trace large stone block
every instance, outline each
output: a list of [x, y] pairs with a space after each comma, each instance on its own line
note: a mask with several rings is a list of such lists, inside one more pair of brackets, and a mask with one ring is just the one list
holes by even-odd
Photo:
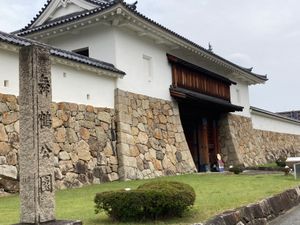
[[0, 141], [4, 142], [8, 141], [8, 136], [5, 130], [5, 128], [3, 124], [0, 124]]
[[14, 151], [10, 151], [7, 155], [6, 158], [8, 166], [9, 165], [17, 166], [16, 165], [18, 164], [18, 159], [17, 152], [16, 150], [12, 150]]
[[78, 137], [76, 133], [73, 129], [69, 128], [67, 128], [66, 131], [66, 141], [68, 141], [70, 143], [74, 143], [78, 142]]
[[4, 112], [8, 112], [9, 110], [9, 109], [6, 103], [2, 102], [0, 102], [0, 113], [3, 114]]
[[66, 139], [66, 129], [64, 128], [58, 128], [57, 130], [56, 128], [55, 136], [56, 142], [60, 143], [64, 143]]
[[4, 165], [7, 164], [6, 157], [4, 156], [0, 156], [0, 165]]
[[88, 140], [90, 138], [90, 134], [89, 130], [83, 127], [81, 128], [80, 129], [80, 137], [85, 140]]
[[111, 117], [110, 113], [104, 112], [100, 112], [97, 114], [97, 118], [101, 121], [106, 122], [104, 123], [109, 123], [110, 125], [111, 121]]
[[19, 192], [19, 181], [15, 179], [10, 178], [2, 176], [2, 178], [0, 175], [0, 189], [2, 189], [7, 192], [11, 193], [15, 193]]
[[70, 160], [70, 155], [66, 152], [65, 151], [61, 151], [58, 156], [60, 160], [66, 161], [64, 160]]
[[267, 199], [268, 202], [270, 207], [270, 211], [271, 211], [273, 215], [277, 216], [281, 214], [281, 213], [284, 209], [282, 204], [284, 204], [281, 201], [280, 195], [278, 195], [268, 198]]
[[240, 220], [240, 215], [238, 211], [234, 211], [230, 212], [226, 212], [219, 217], [222, 217], [225, 222], [226, 225], [233, 224], [237, 224]]
[[11, 124], [17, 121], [19, 117], [19, 113], [15, 112], [5, 112], [4, 114], [3, 112], [2, 119], [2, 123], [6, 125]]
[[133, 157], [123, 156], [122, 158], [124, 159], [120, 161], [119, 164], [121, 166], [126, 166], [130, 167], [137, 168], [137, 161], [135, 157]]
[[15, 166], [7, 165], [0, 165], [0, 177], [2, 177], [2, 176], [14, 179], [17, 179], [18, 175], [17, 168]]
[[83, 161], [79, 160], [75, 165], [75, 172], [79, 174], [86, 174], [88, 172], [88, 168], [87, 164]]
[[54, 129], [62, 126], [63, 125], [63, 121], [61, 120], [57, 117], [52, 117], [52, 126]]
[[132, 134], [132, 130], [130, 125], [122, 122], [120, 122], [117, 127], [117, 131], [119, 132], [123, 132], [128, 134]]
[[81, 159], [85, 161], [89, 161], [92, 157], [89, 149], [89, 145], [84, 141], [83, 140], [79, 141], [79, 142], [75, 144], [74, 149], [77, 154], [79, 159]]
[[5, 142], [0, 142], [0, 156], [5, 156], [10, 152], [11, 148], [9, 144]]

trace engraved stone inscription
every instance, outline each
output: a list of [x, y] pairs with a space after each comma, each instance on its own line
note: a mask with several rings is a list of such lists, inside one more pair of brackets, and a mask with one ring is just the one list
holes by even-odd
[[46, 128], [51, 128], [52, 124], [52, 120], [51, 115], [49, 111], [45, 112], [41, 111], [38, 116], [39, 120], [40, 126], [41, 129]]
[[52, 182], [52, 177], [51, 175], [47, 175], [45, 176], [41, 176], [40, 179], [40, 187], [41, 193], [45, 192], [49, 191], [47, 192], [51, 192], [53, 191]]
[[51, 90], [51, 86], [49, 78], [43, 74], [42, 74], [39, 79], [38, 85], [39, 91], [39, 92], [41, 95], [45, 95], [47, 97]]
[[46, 144], [42, 146], [40, 152], [40, 153], [42, 157], [42, 158], [46, 159], [49, 159], [50, 157], [50, 155], [52, 151], [50, 146], [48, 145], [50, 144]]
[[25, 183], [30, 182], [30, 178], [31, 179], [29, 176], [25, 176], [21, 178], [21, 181]]

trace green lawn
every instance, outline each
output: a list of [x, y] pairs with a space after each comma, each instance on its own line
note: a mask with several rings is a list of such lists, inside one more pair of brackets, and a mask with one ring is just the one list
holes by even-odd
[[[208, 174], [204, 175], [192, 174], [194, 175], [188, 175], [160, 178], [164, 180], [172, 180], [181, 181], [189, 184], [196, 190], [197, 196], [194, 208], [182, 218], [165, 221], [159, 221], [154, 224], [189, 224], [203, 221], [216, 214], [225, 210], [235, 208], [253, 202], [255, 202], [263, 198], [280, 192], [291, 187], [299, 186], [299, 181], [295, 181], [292, 176], [274, 175], [257, 175], [255, 176], [241, 175]], [[110, 190], [114, 190], [127, 187], [134, 188], [143, 183], [148, 181], [117, 182], [98, 185], [94, 185], [78, 189], [58, 191], [56, 194], [57, 212], [57, 218], [62, 219], [79, 219], [83, 221], [85, 225], [102, 225], [119, 224], [125, 225], [126, 223], [120, 223], [110, 221], [105, 214], [97, 215], [94, 212], [94, 205], [93, 200], [95, 193]], [[19, 219], [19, 200], [18, 196], [0, 197], [0, 224], [5, 225], [17, 223]], [[142, 223], [128, 223], [126, 224], [153, 224], [153, 222], [144, 222]]]

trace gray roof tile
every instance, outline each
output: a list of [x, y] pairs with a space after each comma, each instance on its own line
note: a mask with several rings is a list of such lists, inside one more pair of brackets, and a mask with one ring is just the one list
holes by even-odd
[[[90, 16], [108, 9], [114, 6], [119, 3], [120, 3], [129, 10], [137, 16], [149, 22], [163, 30], [168, 33], [175, 36], [180, 39], [201, 50], [212, 56], [217, 58], [226, 63], [250, 75], [263, 81], [267, 81], [268, 79], [266, 75], [260, 75], [252, 72], [252, 69], [245, 68], [238, 65], [218, 55], [213, 52], [206, 49], [192, 41], [165, 27], [151, 19], [142, 14], [136, 10], [136, 2], [132, 4], [128, 4], [122, 0], [110, 0], [112, 1], [107, 0], [107, 3], [99, 3], [99, 7], [91, 10], [87, 10], [80, 13], [71, 14], [68, 16], [61, 17], [54, 21], [50, 21], [47, 23], [40, 26], [29, 29], [28, 27], [14, 32], [16, 34], [22, 36], [32, 33], [47, 29], [66, 23]], [[85, 0], [88, 1], [97, 2], [100, 0]], [[48, 2], [50, 1], [52, 0], [48, 0]]]
[[106, 70], [117, 73], [121, 75], [125, 75], [125, 72], [119, 70], [112, 64], [88, 57], [80, 55], [76, 53], [60, 49], [35, 41], [27, 39], [28, 38], [19, 37], [15, 35], [6, 33], [0, 31], [0, 42], [3, 42], [19, 46], [29, 46], [34, 44], [46, 47], [46, 48], [50, 49], [50, 51], [51, 55], [66, 59], [80, 63], [95, 67], [97, 68]]

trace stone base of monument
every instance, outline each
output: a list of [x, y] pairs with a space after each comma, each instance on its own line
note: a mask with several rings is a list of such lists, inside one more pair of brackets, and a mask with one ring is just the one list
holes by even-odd
[[[38, 224], [41, 225], [83, 225], [83, 223], [82, 222], [78, 220], [74, 221], [62, 220], [54, 220], [56, 221], [52, 221], [41, 223]], [[34, 225], [36, 224], [20, 223], [18, 224], [13, 224], [16, 225]]]

